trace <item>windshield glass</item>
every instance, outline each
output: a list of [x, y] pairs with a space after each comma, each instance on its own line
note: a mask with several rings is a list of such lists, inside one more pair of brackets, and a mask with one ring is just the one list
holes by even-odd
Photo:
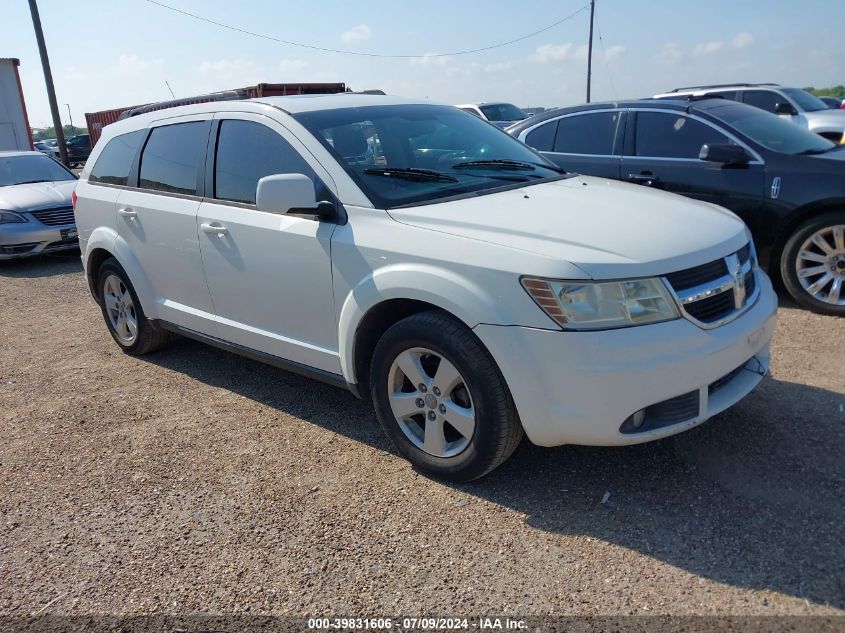
[[769, 150], [791, 155], [821, 153], [837, 147], [835, 144], [823, 138], [773, 114], [753, 107], [734, 104], [707, 109], [708, 113], [724, 121], [749, 138]]
[[517, 121], [527, 118], [527, 114], [517, 107], [512, 104], [506, 103], [491, 104], [479, 106], [481, 110], [489, 121]]
[[26, 183], [74, 180], [75, 176], [54, 160], [44, 155], [17, 155], [0, 157], [0, 186], [7, 186]]
[[478, 118], [453, 107], [421, 104], [360, 107], [298, 113], [292, 115], [329, 150], [377, 207], [386, 208], [423, 202], [520, 183], [534, 182], [560, 176], [559, 171], [543, 157], [509, 135]]
[[785, 88], [781, 91], [798, 104], [801, 109], [807, 112], [812, 112], [816, 111], [827, 110], [828, 106], [822, 101], [813, 95], [803, 90], [794, 88]]

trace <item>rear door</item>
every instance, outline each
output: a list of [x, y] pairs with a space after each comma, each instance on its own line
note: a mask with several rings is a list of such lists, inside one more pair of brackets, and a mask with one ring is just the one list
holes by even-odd
[[530, 129], [519, 137], [528, 145], [540, 151], [548, 158], [568, 172], [616, 179], [620, 179], [621, 161], [621, 142], [624, 126], [625, 112], [620, 110], [601, 110], [569, 114], [543, 123], [535, 128]]
[[[625, 155], [622, 160], [623, 179], [638, 184], [668, 191], [723, 206], [737, 213], [750, 226], [762, 205], [764, 182], [764, 165], [761, 158], [727, 131], [701, 118], [679, 111], [655, 110], [639, 110], [629, 113], [629, 132], [626, 136]], [[703, 161], [698, 158], [702, 145], [708, 143], [733, 143], [742, 145], [754, 158], [746, 165], [727, 166], [717, 163]]]
[[211, 292], [221, 338], [254, 350], [336, 374], [341, 374], [337, 345], [337, 328], [333, 295], [331, 260], [331, 238], [336, 224], [316, 218], [258, 211], [254, 203], [258, 179], [271, 174], [302, 173], [313, 179], [318, 200], [335, 201], [334, 185], [328, 174], [295, 136], [279, 123], [265, 116], [242, 113], [220, 113], [214, 121], [212, 145], [217, 151], [209, 157], [206, 196], [198, 215], [199, 236], [207, 283]]
[[196, 218], [200, 203], [205, 171], [205, 160], [212, 114], [169, 118], [153, 124], [130, 180], [137, 183], [137, 188], [121, 190], [117, 200], [117, 230], [121, 239], [118, 246], [124, 257], [136, 258], [153, 291], [157, 316], [177, 325], [212, 336], [216, 334], [211, 298], [205, 281], [197, 232]]

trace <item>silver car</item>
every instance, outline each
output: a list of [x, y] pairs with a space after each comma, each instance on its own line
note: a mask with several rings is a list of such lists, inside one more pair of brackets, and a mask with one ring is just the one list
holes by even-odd
[[0, 260], [60, 251], [78, 247], [78, 238], [72, 203], [72, 196], [76, 183], [76, 176], [59, 163], [40, 152], [0, 151]]

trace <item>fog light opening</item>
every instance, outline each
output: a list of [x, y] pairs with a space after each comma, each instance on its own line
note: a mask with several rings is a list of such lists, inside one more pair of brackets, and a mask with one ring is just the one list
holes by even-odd
[[630, 416], [625, 420], [621, 426], [620, 431], [624, 433], [631, 433], [640, 430], [644, 424], [646, 416], [646, 409], [641, 409]]

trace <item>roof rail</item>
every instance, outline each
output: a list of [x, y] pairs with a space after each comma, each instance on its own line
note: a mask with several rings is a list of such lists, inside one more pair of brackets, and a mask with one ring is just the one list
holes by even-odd
[[249, 95], [246, 90], [232, 90], [206, 94], [149, 104], [128, 110], [120, 114], [117, 120], [121, 120], [154, 111], [184, 105], [217, 101], [228, 101], [250, 99]]
[[692, 86], [677, 88], [670, 91], [672, 93], [689, 90], [697, 90], [721, 88], [732, 87], [748, 87], [771, 86], [777, 86], [777, 83], [768, 82], [766, 83], [732, 83], [708, 85]]

